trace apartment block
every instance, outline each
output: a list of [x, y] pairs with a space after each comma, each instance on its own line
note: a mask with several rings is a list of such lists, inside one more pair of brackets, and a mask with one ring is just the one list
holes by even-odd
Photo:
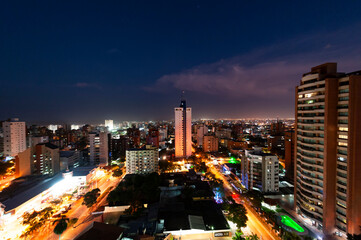
[[148, 174], [154, 172], [158, 172], [158, 167], [159, 153], [158, 148], [154, 147], [150, 145], [146, 145], [146, 147], [142, 149], [134, 149], [126, 150], [126, 173], [129, 174]]
[[361, 129], [361, 71], [349, 73], [337, 73], [337, 63], [326, 63], [312, 68], [310, 72], [303, 75], [300, 85], [296, 89], [295, 133], [297, 137], [295, 147], [295, 208], [300, 215], [310, 220], [312, 224], [322, 230], [326, 236], [335, 234], [346, 238], [346, 233], [360, 234], [361, 216]]
[[279, 161], [277, 156], [268, 153], [264, 153], [260, 147], [255, 147], [251, 150], [245, 150], [245, 152], [242, 156], [241, 166], [242, 174], [242, 183], [247, 189], [252, 190], [258, 190], [262, 192], [279, 192]]
[[103, 166], [107, 166], [109, 157], [108, 134], [105, 132], [95, 133], [97, 132], [92, 132], [90, 133], [89, 134], [89, 159], [91, 164]]
[[19, 119], [15, 118], [8, 121], [3, 122], [3, 136], [4, 156], [10, 156], [15, 157], [17, 154], [26, 150], [26, 127], [25, 122], [20, 122]]
[[214, 152], [218, 151], [218, 138], [213, 135], [204, 135], [203, 140], [203, 151], [206, 152]]

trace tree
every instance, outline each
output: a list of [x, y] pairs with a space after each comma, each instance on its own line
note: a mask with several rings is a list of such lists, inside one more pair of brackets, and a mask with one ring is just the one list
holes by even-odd
[[78, 220], [78, 218], [73, 218], [69, 220], [68, 227], [74, 226], [77, 222]]
[[40, 211], [33, 211], [32, 213], [26, 212], [22, 215], [23, 219], [22, 224], [24, 225], [28, 225], [24, 232], [22, 233], [21, 237], [26, 237], [31, 235], [36, 232], [47, 223], [54, 212], [54, 209], [51, 207], [47, 207]]
[[64, 215], [62, 218], [54, 221], [53, 224], [53, 226], [56, 222], [57, 224], [54, 229], [53, 232], [58, 235], [59, 235], [59, 239], [61, 238], [61, 234], [66, 230], [68, 226], [69, 218], [65, 218]]
[[238, 229], [235, 233], [235, 236], [232, 237], [232, 240], [244, 240], [243, 236], [242, 238], [243, 233]]
[[97, 200], [100, 195], [100, 190], [101, 189], [97, 188], [89, 192], [84, 195], [84, 197], [82, 205], [86, 205], [89, 208], [93, 206], [97, 201]]
[[7, 161], [9, 162], [0, 161], [0, 176], [3, 175], [5, 175], [14, 165], [14, 163]]
[[123, 173], [123, 171], [119, 168], [118, 168], [114, 170], [112, 176], [115, 177], [121, 177]]
[[361, 234], [347, 234], [347, 240], [361, 240]]
[[174, 169], [173, 163], [169, 161], [165, 160], [161, 160], [158, 162], [159, 166], [159, 170], [163, 173], [167, 171], [170, 171]]
[[312, 237], [307, 235], [308, 236], [304, 236], [303, 239], [304, 240], [313, 240], [313, 238]]
[[255, 207], [260, 208], [261, 208], [262, 204], [261, 204], [264, 199], [264, 197], [262, 193], [256, 190], [250, 190], [252, 191], [248, 191], [245, 195], [252, 203]]
[[245, 240], [259, 240], [259, 239], [258, 235], [257, 235], [253, 233], [252, 234], [245, 237]]
[[246, 224], [248, 220], [248, 217], [246, 216], [247, 212], [246, 208], [241, 204], [238, 204], [231, 200], [232, 202], [232, 204], [225, 203], [224, 206], [225, 210], [229, 210], [229, 214], [227, 216], [228, 219], [236, 224], [238, 229], [240, 229], [247, 226]]
[[297, 233], [285, 231], [282, 237], [282, 240], [301, 240], [301, 237], [296, 234]]

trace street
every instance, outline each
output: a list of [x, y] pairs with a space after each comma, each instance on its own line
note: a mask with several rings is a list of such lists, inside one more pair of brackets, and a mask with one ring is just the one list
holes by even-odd
[[[212, 173], [218, 178], [219, 178], [223, 181], [224, 185], [225, 193], [227, 196], [231, 196], [238, 204], [243, 204], [245, 207], [247, 211], [247, 216], [248, 218], [247, 225], [246, 229], [241, 229], [245, 232], [252, 232], [256, 234], [261, 238], [259, 239], [268, 240], [273, 240], [280, 239], [279, 237], [272, 233], [268, 230], [269, 226], [267, 226], [264, 222], [260, 220], [260, 216], [256, 216], [255, 210], [251, 209], [251, 206], [240, 196], [238, 191], [234, 189], [234, 188], [230, 183], [228, 179], [217, 169], [214, 165], [210, 163], [211, 164], [207, 164]], [[233, 193], [237, 193], [234, 197]]]

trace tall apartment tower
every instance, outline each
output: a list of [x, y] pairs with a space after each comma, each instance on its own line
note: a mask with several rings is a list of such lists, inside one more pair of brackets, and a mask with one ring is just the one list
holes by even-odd
[[301, 215], [310, 219], [314, 225], [323, 230], [326, 236], [335, 234], [345, 237], [345, 233], [360, 234], [361, 216], [361, 118], [361, 71], [346, 74], [337, 72], [337, 63], [328, 63], [312, 68], [310, 72], [303, 75], [300, 86], [296, 87], [295, 130], [296, 135], [295, 154], [295, 208]]
[[3, 132], [4, 138], [3, 142], [4, 146], [4, 156], [11, 156], [15, 157], [17, 154], [26, 150], [26, 127], [25, 122], [21, 122], [16, 118], [9, 121], [7, 121], [3, 122]]
[[100, 166], [104, 166], [108, 165], [109, 154], [108, 145], [108, 135], [106, 132], [94, 133], [96, 132], [93, 132], [89, 133], [89, 159], [91, 164], [100, 165]]
[[191, 108], [187, 108], [186, 105], [186, 100], [182, 98], [180, 106], [174, 109], [175, 111], [175, 157], [177, 158], [188, 157], [192, 155], [192, 120], [191, 113], [192, 115]]

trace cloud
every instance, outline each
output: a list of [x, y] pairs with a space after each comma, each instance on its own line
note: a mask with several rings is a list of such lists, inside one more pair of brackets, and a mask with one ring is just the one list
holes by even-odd
[[293, 90], [295, 73], [305, 68], [301, 65], [291, 65], [282, 61], [258, 64], [251, 67], [246, 67], [233, 59], [229, 60], [224, 60], [211, 64], [199, 66], [181, 73], [166, 75], [157, 80], [156, 85], [152, 88], [153, 90], [162, 89], [173, 88], [181, 90], [191, 91], [215, 95], [220, 95], [237, 98], [244, 97], [251, 97], [270, 98], [278, 95], [287, 94]]
[[197, 93], [207, 94], [215, 96], [223, 96], [238, 99], [242, 99], [246, 98], [250, 100], [258, 98], [263, 99], [283, 99], [288, 100], [293, 96], [295, 87], [299, 82], [303, 74], [309, 71], [311, 67], [327, 62], [339, 62], [339, 71], [353, 71], [361, 69], [361, 37], [345, 38], [345, 36], [350, 35], [355, 27], [352, 28], [340, 30], [329, 33], [318, 33], [292, 39], [228, 59], [223, 59], [213, 63], [204, 64], [176, 73], [165, 75], [156, 80], [154, 84], [145, 88], [146, 91], [161, 92], [167, 92], [171, 90], [184, 90]]

